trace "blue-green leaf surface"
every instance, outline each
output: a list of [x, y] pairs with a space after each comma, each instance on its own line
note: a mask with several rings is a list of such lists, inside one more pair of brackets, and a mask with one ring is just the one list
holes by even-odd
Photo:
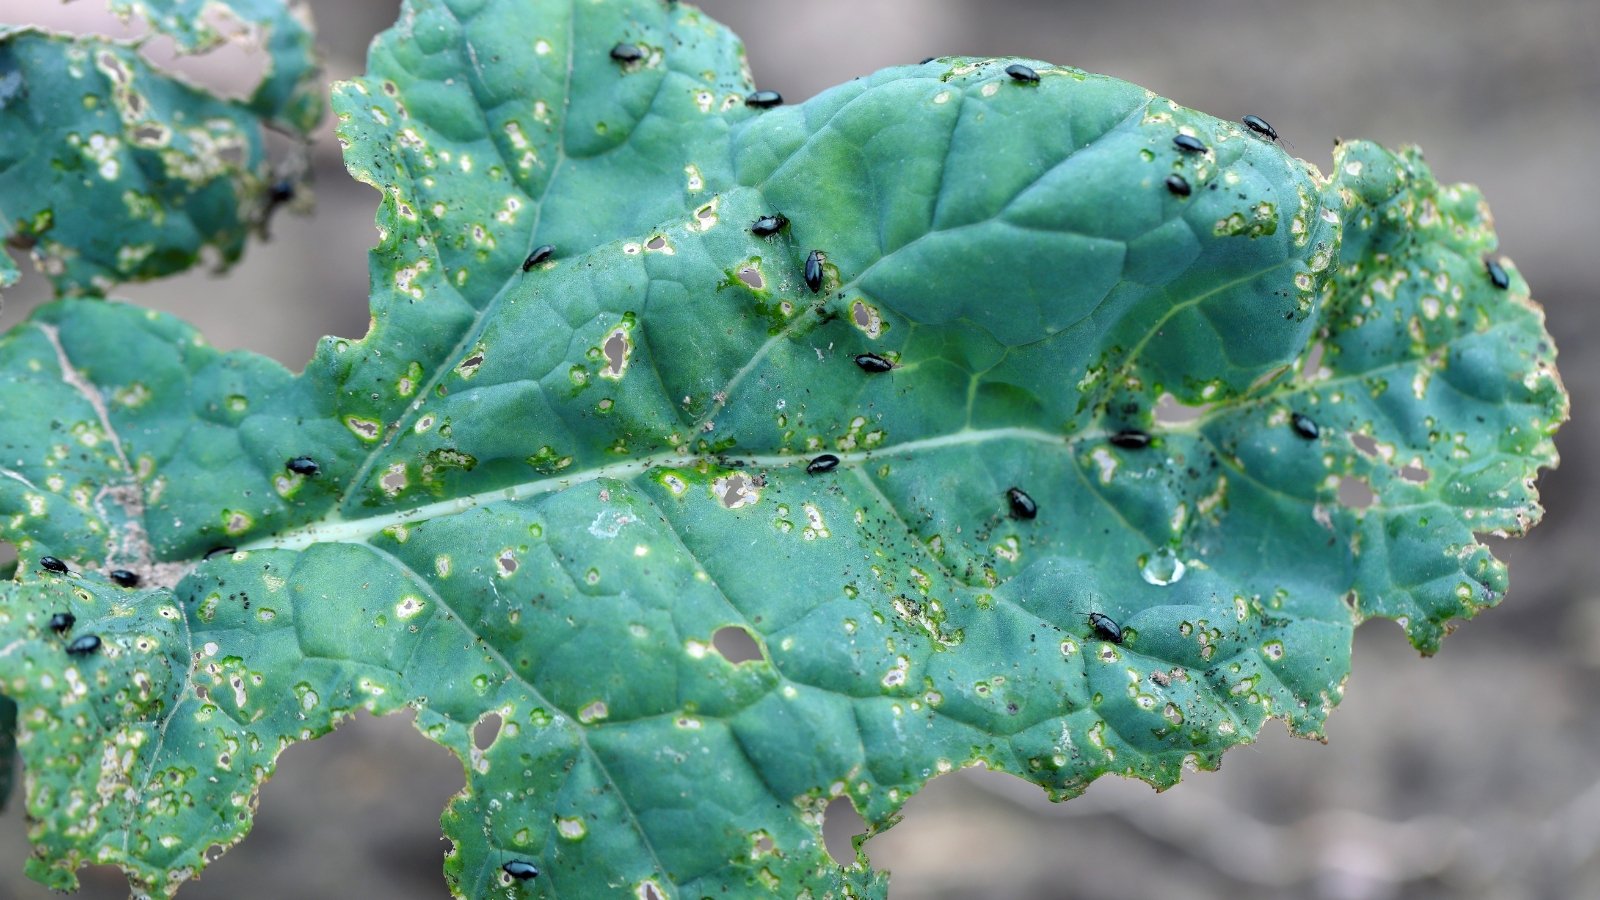
[[[1531, 483], [1567, 410], [1540, 315], [1513, 266], [1501, 290], [1482, 261], [1494, 240], [1475, 190], [1437, 184], [1417, 154], [1345, 143], [1328, 177], [1253, 134], [1117, 80], [1036, 62], [1037, 85], [1008, 77], [1005, 60], [949, 59], [879, 72], [796, 106], [754, 110], [737, 42], [681, 3], [414, 1], [373, 49], [370, 75], [335, 94], [351, 172], [382, 191], [370, 334], [326, 341], [299, 377], [260, 357], [211, 350], [181, 321], [125, 305], [64, 300], [0, 339], [0, 520], [24, 561], [0, 608], [0, 686], [17, 701], [36, 856], [29, 873], [59, 888], [87, 861], [120, 864], [140, 891], [164, 896], [247, 831], [255, 792], [287, 744], [319, 736], [356, 710], [417, 709], [419, 728], [461, 757], [468, 784], [444, 812], [448, 878], [460, 895], [877, 896], [883, 875], [833, 864], [820, 843], [822, 810], [846, 796], [877, 831], [934, 775], [980, 761], [1070, 798], [1106, 772], [1166, 785], [1254, 736], [1269, 716], [1315, 737], [1344, 689], [1353, 627], [1372, 615], [1399, 619], [1419, 649], [1502, 596], [1506, 574], [1474, 535], [1522, 532], [1539, 514]], [[753, 638], [761, 658], [730, 664], [715, 648], [726, 627]], [[99, 652], [68, 656], [66, 642], [94, 633]], [[135, 570], [143, 585], [119, 589], [103, 572]], [[751, 223], [779, 212], [788, 225], [761, 237]], [[823, 276], [815, 293], [803, 276], [814, 250]], [[531, 881], [505, 874], [513, 860], [539, 867]], [[60, 610], [77, 617], [66, 635], [47, 628]], [[855, 360], [866, 353], [894, 366], [876, 375]]]
[[[138, 44], [93, 36], [69, 36], [26, 27], [0, 26], [0, 228], [12, 246], [30, 251], [36, 265], [61, 294], [103, 295], [117, 283], [154, 278], [182, 271], [205, 259], [224, 266], [238, 259], [252, 230], [259, 229], [281, 200], [272, 194], [278, 181], [267, 153], [266, 132], [273, 128], [303, 142], [323, 113], [319, 76], [303, 17], [279, 0], [163, 1], [114, 0], [112, 7], [123, 15], [140, 14], [157, 32], [171, 35], [181, 53], [202, 53], [229, 39], [256, 42], [265, 49], [267, 72], [247, 100], [226, 99], [150, 65]], [[0, 288], [16, 280], [15, 266], [0, 261]]]
[[110, 0], [110, 8], [122, 17], [138, 16], [157, 32], [172, 38], [178, 50], [186, 54], [205, 54], [231, 41], [264, 51], [264, 70], [260, 82], [252, 88], [247, 108], [276, 125], [301, 134], [309, 134], [325, 112], [320, 68], [314, 46], [309, 6], [302, 0]]

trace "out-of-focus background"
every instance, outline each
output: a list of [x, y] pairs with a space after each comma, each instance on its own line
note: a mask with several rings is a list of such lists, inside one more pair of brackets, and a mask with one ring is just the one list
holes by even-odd
[[[1360, 628], [1347, 698], [1330, 722], [1328, 746], [1291, 739], [1274, 723], [1256, 745], [1229, 753], [1223, 771], [1195, 775], [1162, 796], [1139, 784], [1103, 778], [1080, 799], [1054, 806], [1025, 782], [978, 770], [940, 777], [907, 805], [903, 823], [866, 844], [875, 866], [893, 870], [893, 897], [1312, 898], [1338, 900], [1600, 898], [1600, 508], [1591, 474], [1600, 434], [1587, 412], [1600, 386], [1600, 297], [1600, 4], [1592, 0], [1153, 0], [1130, 4], [1044, 0], [706, 0], [700, 5], [743, 35], [758, 82], [795, 102], [856, 75], [938, 54], [1025, 55], [1118, 76], [1224, 118], [1261, 114], [1306, 158], [1326, 169], [1335, 136], [1421, 144], [1440, 178], [1479, 183], [1493, 206], [1502, 242], [1546, 307], [1578, 418], [1558, 438], [1566, 466], [1541, 481], [1549, 513], [1531, 539], [1496, 546], [1512, 566], [1513, 588], [1504, 605], [1450, 637], [1438, 658], [1419, 659], [1389, 622]], [[254, 833], [183, 892], [189, 898], [445, 897], [437, 814], [464, 781], [458, 763], [399, 718], [352, 720], [326, 739], [289, 749], [262, 794]], [[314, 154], [318, 208], [313, 218], [279, 218], [270, 244], [252, 246], [239, 267], [221, 279], [202, 272], [118, 293], [196, 322], [215, 346], [258, 350], [300, 369], [321, 333], [358, 336], [367, 328], [366, 249], [374, 243], [375, 192], [348, 179], [328, 130]], [[395, 19], [398, 0], [312, 0], [331, 79], [359, 73], [370, 37]], [[3, 0], [0, 19], [119, 34], [93, 1]], [[20, 874], [28, 848], [17, 804], [0, 816], [0, 900], [48, 896]], [[47, 297], [36, 276], [7, 294], [0, 328], [11, 326]], [[114, 869], [84, 869], [84, 897], [125, 897], [125, 884]], [[852, 824], [842, 814], [829, 822], [838, 848]], [[201, 79], [215, 75], [204, 63], [186, 67]]]

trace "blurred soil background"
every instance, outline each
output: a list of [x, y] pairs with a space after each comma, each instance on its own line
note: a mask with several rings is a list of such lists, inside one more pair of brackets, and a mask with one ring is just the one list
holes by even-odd
[[[1440, 179], [1477, 182], [1492, 203], [1502, 241], [1547, 310], [1578, 416], [1558, 438], [1566, 465], [1541, 481], [1549, 515], [1530, 540], [1497, 543], [1514, 576], [1508, 601], [1450, 638], [1438, 658], [1420, 660], [1392, 623], [1371, 623], [1356, 634], [1354, 673], [1325, 745], [1291, 739], [1274, 723], [1256, 745], [1229, 753], [1223, 772], [1197, 774], [1160, 797], [1142, 784], [1103, 778], [1081, 798], [1058, 806], [1012, 777], [972, 770], [939, 778], [907, 805], [903, 823], [866, 844], [874, 865], [892, 870], [894, 898], [1326, 898], [1330, 900], [1600, 898], [1600, 508], [1590, 472], [1600, 436], [1590, 410], [1600, 387], [1600, 355], [1587, 346], [1600, 328], [1595, 272], [1600, 258], [1600, 4], [1590, 0], [1238, 0], [1147, 0], [1138, 4], [1049, 0], [706, 0], [702, 7], [744, 36], [757, 82], [794, 102], [876, 68], [947, 54], [1031, 56], [1122, 77], [1226, 119], [1258, 113], [1294, 144], [1294, 152], [1326, 169], [1335, 136], [1421, 144]], [[446, 897], [437, 814], [464, 781], [459, 764], [397, 717], [360, 717], [323, 740], [289, 749], [262, 794], [254, 833], [182, 892], [188, 898]], [[201, 273], [119, 291], [122, 296], [190, 319], [217, 347], [259, 350], [299, 370], [322, 333], [359, 337], [367, 328], [367, 265], [377, 194], [346, 177], [329, 126], [315, 151], [317, 210], [312, 218], [281, 217], [228, 276]], [[358, 74], [369, 38], [396, 18], [397, 0], [313, 0], [330, 79]], [[118, 34], [94, 1], [4, 0], [0, 20]], [[0, 900], [49, 896], [21, 874], [28, 843], [16, 803], [0, 815]], [[10, 327], [47, 298], [42, 280], [32, 275], [7, 295], [0, 327]], [[126, 885], [114, 869], [85, 868], [83, 898], [123, 897]], [[183, 64], [201, 80], [227, 79], [237, 60]], [[831, 817], [834, 846], [848, 848], [849, 815]]]

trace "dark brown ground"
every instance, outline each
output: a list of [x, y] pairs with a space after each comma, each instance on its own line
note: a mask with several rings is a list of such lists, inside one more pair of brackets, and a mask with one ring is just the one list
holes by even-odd
[[[1493, 204], [1503, 242], [1547, 308], [1578, 417], [1559, 437], [1567, 466], [1542, 480], [1550, 514], [1531, 540], [1503, 545], [1515, 585], [1507, 603], [1451, 638], [1438, 658], [1420, 661], [1391, 624], [1375, 623], [1357, 632], [1355, 673], [1324, 748], [1270, 728], [1259, 744], [1229, 754], [1224, 772], [1198, 775], [1161, 797], [1138, 783], [1099, 782], [1081, 799], [1052, 807], [1037, 790], [1007, 777], [973, 771], [941, 778], [909, 803], [904, 823], [867, 845], [875, 864], [894, 870], [895, 897], [1272, 898], [1600, 898], [1600, 573], [1594, 479], [1588, 472], [1600, 434], [1586, 411], [1600, 382], [1600, 357], [1584, 348], [1600, 326], [1592, 272], [1600, 258], [1600, 5], [1590, 0], [1355, 0], [1153, 0], [1080, 4], [1047, 0], [709, 0], [703, 5], [745, 36], [758, 80], [794, 101], [858, 74], [936, 54], [1023, 54], [1122, 77], [1224, 118], [1259, 113], [1323, 168], [1334, 136], [1421, 143], [1441, 178], [1477, 182]], [[255, 832], [183, 894], [200, 898], [443, 897], [437, 812], [463, 779], [454, 760], [399, 719], [351, 721], [327, 739], [287, 751], [280, 774], [264, 788]], [[122, 293], [191, 319], [219, 346], [253, 348], [299, 368], [322, 333], [359, 336], [366, 327], [366, 258], [376, 194], [345, 177], [330, 139], [318, 155], [320, 209], [314, 219], [280, 219], [273, 243], [255, 247], [225, 281], [200, 274]], [[317, 0], [316, 8], [334, 76], [358, 72], [367, 39], [395, 15], [390, 0]], [[0, 900], [47, 896], [20, 874], [27, 847], [19, 812], [0, 815]], [[5, 0], [1, 19], [87, 22], [96, 4]], [[43, 298], [32, 278], [8, 295], [0, 327], [12, 325]], [[117, 873], [90, 870], [82, 897], [124, 897]]]

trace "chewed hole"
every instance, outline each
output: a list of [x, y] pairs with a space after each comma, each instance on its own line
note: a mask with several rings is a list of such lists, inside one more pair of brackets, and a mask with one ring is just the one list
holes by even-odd
[[1321, 367], [1322, 360], [1325, 354], [1325, 346], [1321, 341], [1312, 344], [1301, 368], [1301, 374], [1303, 378], [1310, 379], [1315, 378]]
[[18, 560], [18, 555], [15, 545], [9, 542], [0, 541], [0, 577], [9, 578], [13, 576]]
[[603, 345], [603, 351], [607, 361], [605, 374], [612, 377], [620, 377], [626, 368], [629, 348], [626, 334], [623, 330], [619, 329], [612, 332]]
[[712, 641], [714, 647], [729, 663], [736, 664], [748, 661], [760, 661], [763, 655], [759, 644], [749, 632], [743, 628], [735, 626], [726, 626], [714, 633]]
[[660, 250], [666, 247], [667, 242], [664, 236], [655, 236], [646, 243], [646, 248], [652, 250]]
[[1340, 479], [1338, 489], [1338, 499], [1340, 504], [1348, 508], [1364, 510], [1372, 506], [1376, 498], [1375, 493], [1365, 479], [1352, 477]]
[[749, 287], [756, 290], [762, 290], [765, 286], [764, 278], [758, 269], [753, 266], [748, 266], [741, 269], [738, 274], [739, 280]]
[[1431, 474], [1428, 469], [1419, 465], [1407, 465], [1399, 470], [1399, 476], [1406, 481], [1419, 484], [1427, 482], [1430, 478]]
[[1162, 393], [1154, 409], [1154, 416], [1157, 423], [1164, 425], [1180, 425], [1195, 421], [1203, 416], [1211, 409], [1211, 405], [1191, 406], [1180, 403], [1171, 393]]
[[502, 718], [497, 712], [488, 712], [473, 725], [472, 736], [474, 745], [480, 752], [485, 751], [493, 744], [501, 729], [503, 722]]
[[1376, 457], [1378, 454], [1378, 442], [1370, 436], [1351, 432], [1348, 438], [1358, 451], [1369, 457]]
[[824, 843], [828, 853], [839, 866], [849, 866], [855, 864], [856, 856], [853, 840], [857, 835], [865, 834], [867, 830], [866, 822], [855, 809], [848, 797], [840, 796], [829, 801], [824, 813], [823, 822]]

